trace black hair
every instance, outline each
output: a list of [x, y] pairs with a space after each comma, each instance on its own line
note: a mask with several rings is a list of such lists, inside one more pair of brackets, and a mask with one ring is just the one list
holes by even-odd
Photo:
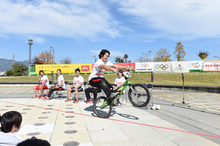
[[62, 75], [61, 69], [57, 69], [57, 72], [59, 70]]
[[106, 53], [108, 53], [110, 57], [110, 52], [108, 50], [104, 49], [100, 52], [99, 57], [100, 60]]
[[49, 142], [45, 140], [37, 139], [28, 139], [24, 141], [22, 141], [22, 142], [17, 144], [16, 146], [51, 146]]
[[75, 70], [75, 74], [77, 70], [78, 71], [80, 72], [80, 69], [78, 68], [76, 69]]
[[39, 74], [42, 72], [45, 73], [43, 72], [45, 71], [41, 70], [40, 69]]
[[121, 73], [123, 77], [123, 71], [121, 70], [119, 70], [117, 74], [118, 76], [118, 73]]
[[20, 127], [22, 121], [22, 117], [20, 113], [16, 111], [11, 111], [4, 113], [1, 117], [0, 115], [1, 130], [3, 132], [8, 133], [6, 132], [11, 132], [14, 125], [18, 128]]

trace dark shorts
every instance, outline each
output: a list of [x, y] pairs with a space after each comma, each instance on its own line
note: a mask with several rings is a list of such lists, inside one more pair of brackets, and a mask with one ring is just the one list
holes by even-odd
[[[84, 90], [82, 89], [84, 88], [80, 87], [76, 89], [78, 89], [78, 92], [82, 92]], [[71, 87], [71, 92], [75, 92], [72, 90], [76, 87]]]

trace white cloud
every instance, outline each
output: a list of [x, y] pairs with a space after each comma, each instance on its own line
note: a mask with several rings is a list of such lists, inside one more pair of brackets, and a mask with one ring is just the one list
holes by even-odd
[[[109, 13], [107, 8], [98, 0], [60, 0], [56, 2], [52, 2], [48, 0], [33, 0], [32, 2], [16, 0], [15, 1], [1, 0], [0, 3], [0, 33], [5, 35], [9, 34], [24, 35], [33, 35], [37, 36], [41, 35], [47, 35], [67, 37], [76, 38], [87, 38], [93, 41], [99, 40], [101, 38], [115, 38], [119, 36], [119, 34], [116, 28], [117, 22], [112, 19]], [[44, 41], [42, 38], [38, 38], [39, 43]]]
[[149, 36], [154, 35], [152, 36], [158, 35], [154, 38], [164, 38], [178, 40], [191, 40], [201, 38], [220, 38], [220, 4], [220, 0], [214, 0], [210, 1], [206, 0], [200, 1], [202, 0], [193, 0], [195, 1], [187, 0], [183, 0], [179, 1], [173, 0], [166, 1], [162, 0], [153, 1], [139, 0], [119, 0], [121, 1], [111, 0], [118, 3], [119, 3], [119, 11], [126, 15], [132, 16], [131, 20], [142, 25], [146, 26], [146, 28], [150, 28], [155, 31], [150, 34], [146, 34]]

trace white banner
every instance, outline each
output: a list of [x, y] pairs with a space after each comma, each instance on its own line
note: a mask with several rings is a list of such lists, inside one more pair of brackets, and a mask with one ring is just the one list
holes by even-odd
[[203, 61], [189, 61], [189, 70], [202, 70]]
[[204, 61], [203, 64], [203, 71], [220, 71], [220, 60], [215, 60], [217, 61], [214, 60], [212, 61]]
[[151, 62], [137, 62], [139, 63], [135, 63], [135, 71], [138, 72], [149, 72], [154, 71], [153, 63]]
[[175, 73], [189, 73], [189, 62], [185, 62], [187, 61], [183, 62], [172, 62], [172, 72]]
[[155, 73], [170, 73], [171, 71], [171, 63], [169, 62], [154, 62], [154, 69]]

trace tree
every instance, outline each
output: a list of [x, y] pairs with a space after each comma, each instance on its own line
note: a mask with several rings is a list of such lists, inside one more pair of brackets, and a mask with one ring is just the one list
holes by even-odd
[[55, 56], [50, 53], [51, 52], [46, 51], [44, 52], [43, 50], [42, 53], [40, 53], [37, 57], [36, 55], [33, 61], [33, 64], [57, 64], [53, 61], [54, 57]]
[[157, 62], [162, 62], [171, 61], [170, 56], [171, 58], [171, 53], [170, 55], [166, 48], [162, 49], [164, 48], [162, 48], [156, 52], [156, 56], [154, 57], [154, 61]]
[[67, 57], [62, 60], [60, 60], [61, 64], [71, 64], [71, 58], [69, 57]]
[[151, 62], [151, 57], [149, 56], [150, 57], [145, 57], [141, 56], [135, 61], [140, 62]]
[[124, 59], [122, 57], [118, 56], [116, 57], [115, 58], [115, 62], [118, 63], [124, 63]]
[[23, 64], [15, 63], [12, 65], [11, 64], [12, 67], [13, 68], [5, 72], [7, 73], [4, 73], [8, 76], [22, 76], [27, 75], [28, 67]]
[[180, 42], [176, 43], [177, 46], [175, 48], [175, 50], [173, 54], [174, 54], [177, 59], [177, 61], [184, 61], [184, 56], [186, 56], [186, 52], [185, 52], [182, 44], [180, 43], [182, 42]]
[[127, 63], [127, 61], [128, 55], [126, 54], [124, 54], [124, 57], [123, 57], [125, 61], [123, 62]]

